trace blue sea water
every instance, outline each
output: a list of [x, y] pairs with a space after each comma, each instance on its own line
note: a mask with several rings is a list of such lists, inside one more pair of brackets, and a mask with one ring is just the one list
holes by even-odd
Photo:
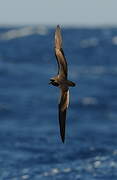
[[69, 74], [69, 79], [76, 83], [76, 87], [70, 89], [70, 104], [67, 115], [66, 134], [65, 144], [62, 143], [59, 134], [58, 111], [59, 89], [48, 84], [50, 78], [56, 74], [57, 70], [56, 60], [54, 54], [54, 28], [33, 26], [20, 27], [0, 27], [0, 180], [51, 180], [58, 180], [62, 179], [73, 180], [117, 180], [117, 28], [63, 28], [62, 32], [63, 38], [63, 47], [68, 62]]

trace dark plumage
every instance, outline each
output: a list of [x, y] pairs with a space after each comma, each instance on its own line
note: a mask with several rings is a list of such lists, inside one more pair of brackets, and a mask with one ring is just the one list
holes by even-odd
[[55, 55], [57, 60], [58, 68], [58, 74], [54, 77], [50, 79], [50, 84], [55, 85], [53, 86], [58, 86], [61, 90], [60, 100], [59, 107], [59, 118], [60, 132], [61, 138], [63, 143], [64, 143], [65, 137], [65, 129], [66, 117], [66, 113], [69, 103], [69, 86], [76, 86], [74, 85], [76, 84], [71, 81], [67, 80], [67, 76], [68, 72], [67, 63], [62, 47], [62, 41], [61, 30], [59, 26], [60, 25], [58, 25], [55, 32]]

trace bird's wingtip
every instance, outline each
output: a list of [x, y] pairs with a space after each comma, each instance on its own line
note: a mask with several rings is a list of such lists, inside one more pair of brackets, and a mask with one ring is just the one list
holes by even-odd
[[59, 29], [61, 29], [59, 23], [56, 28], [57, 29], [61, 30]]
[[62, 139], [62, 143], [64, 144], [65, 140], [66, 139]]
[[60, 28], [60, 25], [58, 23], [57, 27]]
[[65, 141], [65, 135], [64, 137], [61, 133], [61, 138], [63, 145]]

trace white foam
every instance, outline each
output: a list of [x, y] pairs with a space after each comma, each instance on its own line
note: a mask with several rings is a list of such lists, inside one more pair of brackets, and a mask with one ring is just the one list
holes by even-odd
[[101, 161], [97, 160], [99, 161], [95, 161], [94, 163], [94, 167], [97, 168], [101, 165]]
[[110, 163], [110, 167], [115, 168], [117, 168], [117, 163], [113, 161], [111, 162]]
[[75, 66], [71, 66], [70, 75], [71, 78], [77, 78], [81, 75], [87, 75], [85, 76], [92, 75], [99, 75], [97, 76], [109, 73], [112, 74], [117, 74], [117, 66], [113, 66], [105, 67], [100, 65], [98, 66], [88, 66], [90, 67], [82, 66], [78, 66], [78, 68], [75, 64]]
[[27, 26], [25, 27], [20, 28], [16, 29], [13, 29], [8, 31], [4, 33], [1, 33], [0, 35], [0, 39], [3, 40], [10, 40], [23, 37], [31, 35], [36, 34], [44, 35], [47, 34], [47, 29], [45, 27], [39, 26]]
[[44, 172], [43, 175], [44, 176], [49, 176], [49, 173], [48, 172]]
[[59, 173], [59, 169], [55, 168], [53, 170], [52, 168], [51, 175], [59, 174], [57, 173]]
[[29, 179], [29, 175], [24, 175], [23, 174], [22, 179]]
[[112, 44], [117, 45], [117, 36], [114, 36], [112, 39]]
[[93, 38], [92, 36], [92, 38], [81, 40], [80, 45], [82, 48], [92, 47], [96, 47], [98, 44], [98, 39], [97, 38]]
[[81, 102], [86, 105], [90, 105], [89, 104], [93, 105], [97, 104], [97, 102], [96, 98], [90, 97], [86, 97], [84, 98], [83, 98]]
[[117, 150], [114, 150], [113, 153], [113, 155], [117, 156]]
[[48, 172], [44, 172], [43, 175], [44, 176], [53, 176], [59, 173], [60, 172], [58, 168], [53, 168], [52, 170]]
[[65, 168], [64, 167], [63, 172], [67, 173], [71, 171], [71, 168]]

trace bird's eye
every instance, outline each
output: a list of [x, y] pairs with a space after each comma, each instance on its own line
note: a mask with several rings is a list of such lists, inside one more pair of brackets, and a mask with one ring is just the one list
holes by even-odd
[[51, 82], [54, 82], [54, 79], [50, 79]]

